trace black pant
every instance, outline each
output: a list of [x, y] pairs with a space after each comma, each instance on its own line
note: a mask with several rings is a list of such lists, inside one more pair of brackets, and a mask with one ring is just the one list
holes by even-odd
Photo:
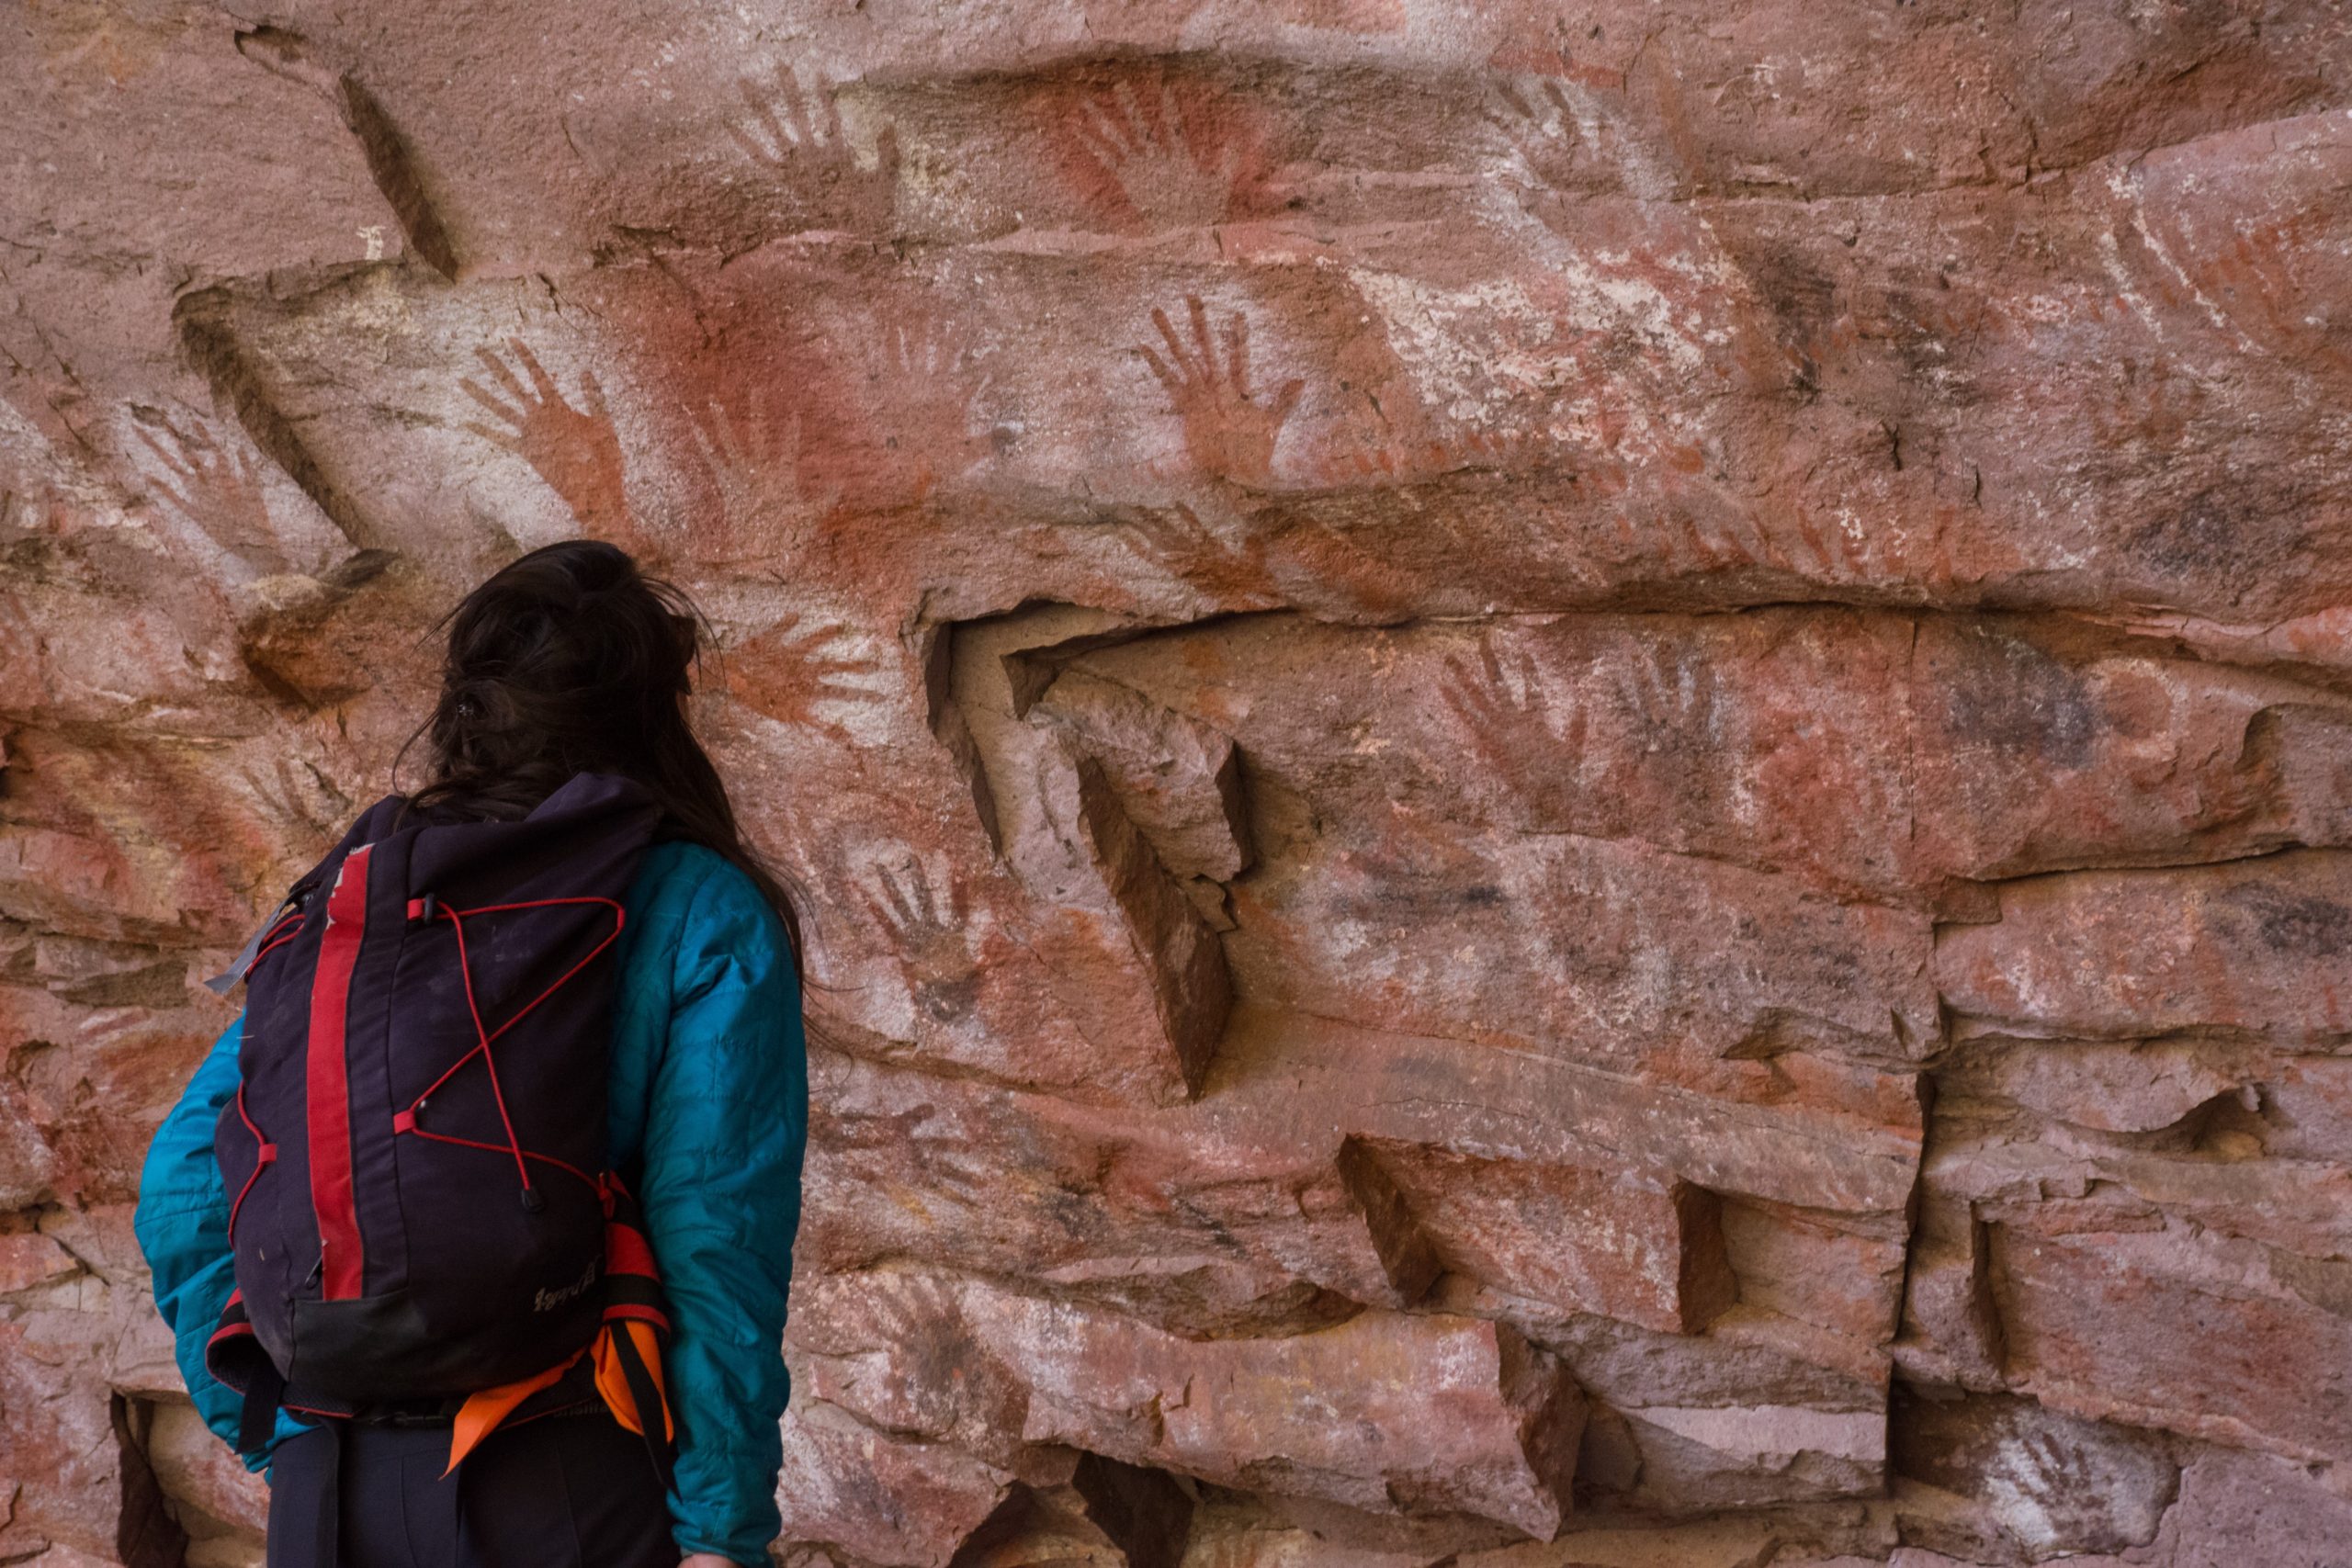
[[601, 1409], [590, 1415], [548, 1415], [492, 1432], [447, 1479], [449, 1426], [331, 1422], [281, 1442], [271, 1464], [266, 1568], [676, 1568], [680, 1558], [663, 1491], [642, 1441]]

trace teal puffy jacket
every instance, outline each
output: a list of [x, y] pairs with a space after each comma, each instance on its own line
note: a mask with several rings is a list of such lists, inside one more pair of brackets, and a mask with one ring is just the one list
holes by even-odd
[[[786, 930], [746, 875], [706, 847], [673, 842], [650, 849], [627, 895], [619, 944], [609, 1112], [614, 1166], [640, 1198], [648, 1234], [669, 1296], [675, 1330], [665, 1365], [680, 1439], [671, 1506], [680, 1553], [713, 1552], [756, 1566], [781, 1529], [775, 1494], [789, 1379], [780, 1354], [807, 1128], [807, 1077], [799, 992]], [[220, 1035], [153, 1139], [144, 1167], [134, 1225], [185, 1382], [209, 1427], [233, 1445], [239, 1397], [206, 1372], [203, 1348], [234, 1282], [226, 1230], [229, 1206], [213, 1150], [214, 1122], [235, 1089], [242, 1019]], [[277, 1443], [305, 1426], [282, 1411], [269, 1450], [245, 1461], [263, 1471]]]

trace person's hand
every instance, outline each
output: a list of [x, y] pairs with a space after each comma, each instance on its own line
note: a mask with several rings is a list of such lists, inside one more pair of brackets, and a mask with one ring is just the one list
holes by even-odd
[[682, 1559], [679, 1568], [738, 1568], [731, 1560], [714, 1553], [695, 1552]]

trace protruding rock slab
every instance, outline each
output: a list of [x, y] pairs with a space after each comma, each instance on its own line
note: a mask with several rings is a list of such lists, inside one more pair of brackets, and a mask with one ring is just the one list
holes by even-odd
[[2119, 1553], [2151, 1543], [2178, 1492], [2179, 1472], [2161, 1434], [2071, 1417], [2026, 1400], [1996, 1395], [1968, 1395], [1952, 1389], [1899, 1385], [1890, 1414], [1891, 1461], [1898, 1475], [1917, 1485], [1897, 1500], [1905, 1540], [1975, 1562], [2032, 1562], [2059, 1554]]
[[1639, 1174], [1482, 1158], [1429, 1146], [1362, 1140], [1355, 1146], [1368, 1151], [1393, 1180], [1416, 1222], [1450, 1267], [1487, 1281], [1501, 1291], [1675, 1333], [1697, 1332], [1735, 1298], [1737, 1287], [1724, 1252], [1719, 1199], [1690, 1183], [1645, 1181]]
[[2029, 1034], [2080, 1038], [2134, 1038], [2199, 1029], [2244, 1032], [2285, 1043], [2322, 1045], [2352, 1032], [2352, 853], [2297, 852], [2208, 868], [2081, 873], [2032, 879], [2001, 886], [1997, 923], [1949, 926], [1938, 932], [1937, 979], [1953, 1007], [1991, 1027]]
[[966, 1281], [898, 1272], [833, 1277], [808, 1293], [795, 1337], [811, 1358], [815, 1393], [892, 1428], [996, 1445], [1008, 1466], [1021, 1462], [1006, 1441], [1079, 1448], [1136, 1465], [1169, 1469], [1224, 1485], [1295, 1495], [1371, 1511], [1476, 1515], [1548, 1540], [1566, 1518], [1586, 1404], [1558, 1359], [1502, 1325], [1444, 1315], [1366, 1312], [1329, 1328], [1272, 1337], [1185, 1340], [1125, 1315]]

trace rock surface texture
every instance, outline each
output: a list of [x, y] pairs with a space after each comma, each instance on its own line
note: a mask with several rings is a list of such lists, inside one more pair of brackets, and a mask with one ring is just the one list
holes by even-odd
[[432, 618], [520, 548], [585, 533], [622, 542], [689, 588], [718, 633], [696, 712], [756, 837], [809, 891], [814, 1131], [792, 1325], [781, 1562], [808, 1568], [1943, 1568], [1961, 1563], [2340, 1568], [2352, 1555], [2352, 19], [2321, 0], [2016, 0], [2015, 5], [1353, 0], [778, 0], [777, 4], [16, 0], [0, 30], [0, 1562], [254, 1564], [264, 1499], [191, 1416], [128, 1224], [147, 1136], [229, 1011], [198, 989], [288, 877], [379, 794], [432, 685]]

